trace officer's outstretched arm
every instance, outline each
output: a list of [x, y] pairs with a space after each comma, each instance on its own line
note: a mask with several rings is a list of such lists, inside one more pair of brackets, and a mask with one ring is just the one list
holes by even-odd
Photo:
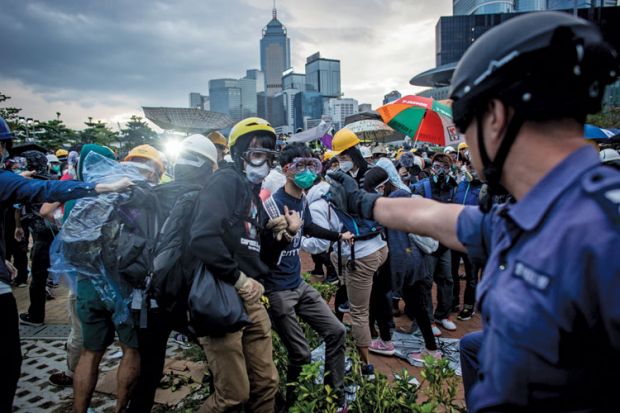
[[466, 252], [465, 248], [457, 238], [457, 219], [464, 207], [456, 204], [445, 204], [421, 197], [405, 198], [386, 198], [374, 193], [369, 193], [358, 188], [357, 183], [348, 175], [340, 171], [328, 175], [332, 180], [341, 184], [346, 194], [347, 202], [347, 208], [349, 212], [365, 218], [372, 219], [389, 228], [431, 237], [436, 239], [446, 246], [452, 249]]
[[457, 219], [464, 206], [453, 204], [446, 204], [423, 198], [389, 198], [381, 197], [376, 200], [373, 211], [374, 219], [386, 227], [430, 237], [437, 239], [439, 242], [452, 249], [466, 252], [465, 248], [457, 238]]

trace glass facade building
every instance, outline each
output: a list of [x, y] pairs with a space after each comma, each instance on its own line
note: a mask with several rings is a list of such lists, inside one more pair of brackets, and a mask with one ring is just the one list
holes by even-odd
[[233, 79], [215, 79], [209, 81], [209, 91], [210, 109], [215, 112], [224, 113], [228, 114], [236, 122], [246, 117], [255, 116], [257, 112], [257, 102], [256, 81], [253, 79], [244, 78], [239, 80]]
[[305, 66], [307, 90], [317, 92], [326, 97], [341, 97], [341, 84], [340, 61], [333, 59], [322, 58], [318, 52], [308, 57]]
[[453, 15], [467, 15], [478, 14], [501, 13], [507, 13], [514, 12], [515, 10], [514, 0], [454, 0], [453, 3]]
[[306, 91], [306, 75], [304, 74], [295, 73], [291, 70], [284, 73], [282, 79], [283, 89], [294, 89], [300, 91]]
[[295, 123], [295, 129], [305, 127], [304, 120], [305, 118], [314, 119], [320, 119], [323, 113], [323, 107], [324, 99], [319, 92], [313, 91], [308, 91], [295, 94], [294, 99]]

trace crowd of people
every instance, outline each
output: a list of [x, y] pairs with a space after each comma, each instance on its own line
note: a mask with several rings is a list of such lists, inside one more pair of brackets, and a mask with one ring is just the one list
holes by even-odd
[[[504, 56], [489, 36], [480, 38], [459, 63], [452, 82], [454, 121], [468, 142], [442, 148], [409, 142], [399, 146], [363, 143], [355, 133], [345, 128], [335, 132], [331, 148], [278, 140], [274, 129], [264, 118], [246, 118], [237, 123], [226, 137], [218, 132], [184, 138], [177, 159], [168, 159], [153, 146], [139, 145], [120, 158], [109, 148], [93, 144], [46, 153], [34, 147], [12, 148], [12, 133], [0, 118], [3, 171], [0, 176], [6, 246], [0, 265], [0, 303], [2, 315], [2, 411], [10, 411], [20, 372], [21, 356], [18, 323], [39, 326], [45, 322], [46, 291], [58, 281], [48, 273], [57, 240], [76, 249], [59, 253], [75, 267], [69, 300], [71, 333], [67, 341], [67, 370], [49, 377], [52, 384], [74, 387], [74, 411], [87, 413], [103, 355], [117, 334], [123, 354], [117, 373], [117, 412], [149, 412], [163, 371], [167, 341], [173, 330], [202, 345], [213, 381], [211, 393], [200, 412], [275, 412], [279, 379], [273, 358], [272, 329], [277, 332], [288, 353], [288, 383], [296, 382], [312, 350], [299, 320], [308, 324], [325, 342], [325, 383], [333, 387], [341, 412], [347, 411], [344, 387], [346, 334], [344, 315], [349, 313], [351, 337], [362, 362], [362, 373], [371, 381], [375, 372], [368, 353], [394, 356], [394, 318], [403, 308], [411, 323], [403, 333], [421, 332], [425, 348], [408, 355], [420, 367], [430, 358], [442, 359], [436, 337], [457, 329], [452, 317], [467, 322], [480, 307], [485, 330], [465, 336], [461, 342], [461, 358], [467, 403], [471, 411], [606, 411], [618, 375], [620, 344], [617, 291], [620, 267], [614, 248], [618, 241], [618, 153], [610, 148], [598, 155], [581, 136], [584, 116], [600, 107], [600, 92], [592, 93], [591, 82], [609, 83], [618, 56], [605, 48], [595, 27], [569, 15], [542, 13], [520, 17], [493, 30], [505, 40], [528, 24], [540, 32], [501, 47], [523, 49], [525, 58], [511, 63], [535, 73], [523, 80], [513, 69], [483, 71]], [[301, 252], [311, 254], [316, 278], [339, 286], [333, 303], [328, 303], [302, 277]], [[30, 278], [30, 308], [19, 316], [10, 288], [25, 286]], [[98, 238], [77, 239], [85, 218], [105, 229]], [[95, 246], [96, 270], [85, 271], [79, 256], [88, 244]], [[582, 75], [575, 64], [589, 77], [571, 89], [552, 82]], [[557, 68], [552, 77], [538, 61], [550, 58], [573, 66]], [[92, 162], [123, 172], [93, 179]], [[295, 387], [289, 387], [281, 407], [285, 411], [295, 403]], [[570, 53], [577, 43], [585, 56]], [[464, 299], [461, 303], [461, 279], [465, 280]], [[119, 299], [108, 299], [111, 288]], [[91, 211], [111, 211], [94, 216]]]

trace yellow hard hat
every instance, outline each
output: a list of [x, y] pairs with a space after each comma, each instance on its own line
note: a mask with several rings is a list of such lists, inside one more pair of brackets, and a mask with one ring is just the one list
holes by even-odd
[[231, 149], [235, 145], [240, 138], [254, 134], [265, 134], [273, 137], [274, 141], [276, 140], [277, 136], [275, 130], [268, 121], [257, 117], [251, 117], [242, 120], [233, 126], [229, 134], [229, 138], [228, 143]]
[[68, 151], [64, 149], [58, 149], [55, 154], [57, 158], [66, 157], [68, 156]]
[[165, 171], [164, 165], [158, 150], [147, 144], [143, 144], [145, 145], [140, 145], [132, 149], [124, 159], [126, 161], [130, 161], [136, 158], [142, 158], [152, 160], [157, 166], [161, 175]]
[[327, 150], [323, 155], [323, 160], [324, 162], [329, 160], [335, 156], [334, 152], [331, 150]]
[[458, 144], [457, 149], [459, 151], [464, 150], [462, 149], [467, 149], [470, 147], [464, 142], [462, 142]]
[[332, 143], [332, 150], [335, 156], [346, 150], [351, 148], [360, 143], [360, 140], [354, 132], [346, 128], [341, 129], [334, 135]]
[[207, 135], [207, 138], [211, 140], [213, 144], [222, 146], [226, 148], [228, 148], [228, 144], [226, 139], [224, 135], [218, 131], [213, 131]]

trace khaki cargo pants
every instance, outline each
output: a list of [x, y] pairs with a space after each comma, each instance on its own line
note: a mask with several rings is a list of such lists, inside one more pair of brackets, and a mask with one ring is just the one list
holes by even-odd
[[275, 398], [278, 388], [278, 374], [273, 359], [271, 325], [267, 311], [259, 301], [255, 304], [246, 305], [247, 312], [252, 324], [240, 331], [220, 337], [205, 337], [200, 340], [208, 360], [209, 367], [213, 376], [215, 391], [200, 408], [197, 412], [206, 413], [243, 412], [245, 406], [245, 412], [260, 413], [273, 413], [275, 409]]

